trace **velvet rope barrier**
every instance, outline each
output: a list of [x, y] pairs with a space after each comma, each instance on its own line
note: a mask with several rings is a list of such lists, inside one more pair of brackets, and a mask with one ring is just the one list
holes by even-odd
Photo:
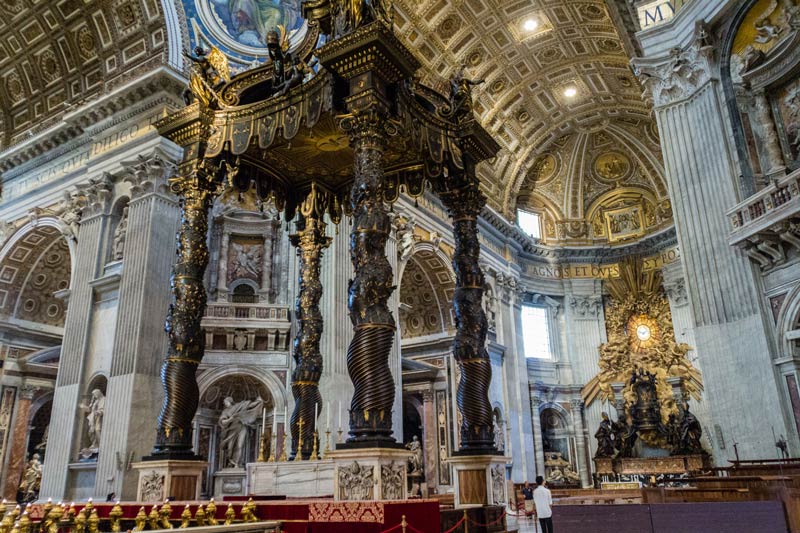
[[479, 523], [467, 517], [465, 517], [471, 524], [476, 526], [479, 527], [489, 527], [497, 524], [505, 518], [507, 513], [504, 511], [499, 518], [491, 522], [485, 524]]

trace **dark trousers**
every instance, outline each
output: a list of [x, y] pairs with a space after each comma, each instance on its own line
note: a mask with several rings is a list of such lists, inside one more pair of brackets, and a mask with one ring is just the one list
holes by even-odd
[[553, 524], [551, 516], [550, 518], [540, 518], [539, 520], [540, 526], [541, 524], [542, 533], [553, 533]]

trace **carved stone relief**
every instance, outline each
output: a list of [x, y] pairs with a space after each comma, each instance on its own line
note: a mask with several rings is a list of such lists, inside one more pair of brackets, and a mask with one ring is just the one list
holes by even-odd
[[403, 498], [403, 486], [405, 478], [405, 471], [406, 465], [402, 463], [393, 463], [381, 465], [382, 497], [385, 500], [397, 500]]

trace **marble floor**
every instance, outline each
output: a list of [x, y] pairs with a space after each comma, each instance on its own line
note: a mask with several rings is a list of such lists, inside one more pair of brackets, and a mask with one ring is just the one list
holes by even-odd
[[512, 516], [507, 516], [507, 531], [517, 531], [520, 533], [541, 533], [541, 528], [537, 527], [539, 522], [534, 519], [517, 518]]

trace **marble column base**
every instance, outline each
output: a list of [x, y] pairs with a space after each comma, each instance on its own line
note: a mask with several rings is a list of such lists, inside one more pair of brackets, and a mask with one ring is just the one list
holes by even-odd
[[465, 455], [448, 458], [447, 462], [454, 467], [455, 479], [455, 504], [456, 508], [478, 507], [488, 505], [506, 505], [508, 500], [507, 494], [506, 471], [506, 465], [511, 461], [508, 457], [500, 455]]
[[248, 494], [247, 475], [246, 469], [241, 468], [228, 468], [214, 472], [214, 498], [221, 499], [227, 496], [242, 496]]
[[408, 500], [408, 480], [407, 476], [408, 462], [413, 453], [405, 449], [389, 448], [367, 448], [338, 450], [328, 455], [334, 464], [334, 497], [336, 501], [371, 500]]
[[139, 475], [137, 487], [137, 502], [162, 502], [170, 496], [179, 501], [200, 500], [202, 474], [208, 466], [207, 461], [177, 460], [164, 460], [162, 461], [145, 461], [132, 464], [132, 468], [138, 471]]
[[280, 495], [290, 497], [328, 497], [334, 494], [334, 462], [330, 460], [273, 462], [253, 463], [247, 465], [247, 481], [250, 494], [262, 496]]

